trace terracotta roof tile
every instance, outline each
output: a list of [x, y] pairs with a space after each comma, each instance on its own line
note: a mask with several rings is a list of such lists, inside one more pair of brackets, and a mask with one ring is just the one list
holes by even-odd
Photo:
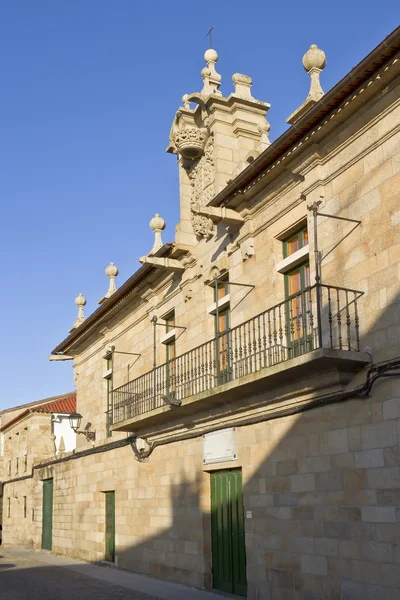
[[35, 405], [27, 409], [20, 413], [0, 428], [0, 432], [6, 429], [28, 414], [36, 412], [54, 414], [52, 413], [65, 414], [70, 414], [76, 411], [76, 392], [57, 399], [53, 402], [48, 402], [41, 405]]
[[61, 399], [54, 402], [42, 405], [36, 406], [32, 409], [32, 412], [51, 413], [69, 414], [76, 411], [76, 395], [74, 394]]

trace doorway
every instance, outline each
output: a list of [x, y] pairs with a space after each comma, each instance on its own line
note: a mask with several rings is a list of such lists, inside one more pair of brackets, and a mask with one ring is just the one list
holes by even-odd
[[211, 518], [213, 587], [218, 590], [243, 596], [247, 595], [246, 566], [246, 558], [242, 482], [242, 474], [241, 469], [231, 469], [211, 473]]
[[308, 262], [299, 266], [285, 275], [285, 296], [287, 300], [286, 307], [286, 313], [288, 336], [288, 345], [290, 349], [289, 357], [298, 356], [313, 349], [313, 333], [311, 312], [312, 308], [312, 304], [310, 288], [310, 268]]
[[42, 527], [42, 549], [52, 550], [52, 534], [53, 512], [53, 479], [43, 480], [43, 494]]
[[105, 493], [105, 560], [111, 562], [115, 562], [115, 491], [109, 491]]

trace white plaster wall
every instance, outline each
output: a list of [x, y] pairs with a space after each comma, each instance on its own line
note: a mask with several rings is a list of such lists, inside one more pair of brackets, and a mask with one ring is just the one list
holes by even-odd
[[69, 415], [57, 414], [53, 414], [53, 433], [55, 437], [56, 454], [58, 454], [61, 440], [63, 437], [65, 448], [65, 452], [70, 452], [76, 448], [76, 434], [70, 426], [69, 419]]

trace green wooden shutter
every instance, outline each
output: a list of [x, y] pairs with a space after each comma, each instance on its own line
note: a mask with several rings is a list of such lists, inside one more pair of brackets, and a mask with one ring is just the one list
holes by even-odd
[[112, 562], [116, 561], [115, 560], [115, 491], [105, 492], [105, 560]]
[[242, 475], [241, 470], [237, 469], [230, 472], [230, 497], [232, 517], [232, 537], [233, 581], [233, 592], [238, 595], [247, 596], [246, 566], [245, 535], [244, 522], [243, 498], [242, 489]]
[[43, 500], [42, 523], [42, 549], [52, 550], [52, 532], [53, 510], [53, 479], [43, 481]]

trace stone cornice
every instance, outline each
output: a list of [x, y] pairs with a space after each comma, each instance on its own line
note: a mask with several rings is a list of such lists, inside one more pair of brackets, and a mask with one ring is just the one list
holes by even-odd
[[[310, 132], [285, 154], [284, 154], [275, 162], [268, 166], [262, 174], [252, 180], [251, 183], [241, 189], [238, 193], [245, 194], [251, 190], [251, 188], [264, 179], [276, 169], [278, 174], [280, 173], [278, 167], [282, 165], [284, 161], [288, 161], [294, 158], [297, 151], [304, 150], [310, 141], [314, 144], [318, 143], [317, 137], [312, 138], [317, 134], [321, 134], [321, 130], [328, 125], [332, 127], [333, 123], [339, 124], [344, 121], [341, 117], [340, 113], [352, 102], [358, 99], [359, 95], [365, 91], [365, 88], [376, 82], [380, 83], [384, 73], [390, 68], [388, 66], [380, 72], [374, 76], [366, 86], [362, 87], [349, 99], [345, 102], [336, 110], [331, 112], [329, 117]], [[343, 143], [341, 147], [345, 147], [371, 126], [371, 122]], [[394, 59], [390, 66], [397, 64], [398, 71], [400, 68], [400, 54], [398, 58]], [[214, 205], [214, 200], [209, 204]], [[348, 169], [349, 162], [346, 166]], [[268, 152], [268, 148], [265, 152]], [[320, 164], [324, 164], [322, 161]]]
[[287, 158], [294, 153], [318, 131], [336, 117], [340, 119], [339, 113], [348, 109], [347, 107], [363, 93], [367, 91], [366, 96], [376, 93], [378, 85], [383, 86], [388, 78], [388, 71], [394, 68], [400, 70], [400, 64], [395, 56], [400, 48], [400, 26], [380, 44], [352, 70], [302, 117], [256, 159], [210, 202], [210, 206], [219, 206], [226, 203], [237, 194], [241, 194], [249, 184], [253, 184], [258, 178], [263, 177]]
[[[318, 178], [310, 185], [302, 188], [302, 194], [306, 197], [317, 188], [328, 184], [339, 176], [350, 167], [355, 164], [400, 131], [400, 126], [396, 126], [390, 131], [378, 138], [374, 143], [369, 145], [360, 152], [354, 155], [342, 165], [324, 178]], [[257, 190], [257, 195], [252, 200], [253, 205], [247, 207], [240, 212], [244, 217], [245, 221], [252, 220], [266, 205], [276, 201], [283, 197], [288, 193], [292, 191], [298, 186], [298, 182], [294, 182], [288, 178], [287, 182], [271, 190], [271, 193], [266, 196], [264, 190]], [[304, 176], [311, 171], [317, 166], [323, 166], [334, 157], [349, 146], [352, 142], [369, 130], [376, 123], [380, 120], [377, 116], [365, 126], [358, 131], [352, 138], [345, 141], [339, 146], [334, 149], [325, 156], [314, 153], [312, 161], [310, 161], [304, 166], [302, 165], [301, 171]], [[400, 105], [400, 100], [391, 106], [391, 110]], [[254, 231], [255, 235], [266, 228], [264, 226]], [[384, 111], [385, 114], [390, 111]]]
[[[154, 266], [145, 264], [128, 279], [116, 292], [93, 313], [77, 328], [73, 330], [71, 334], [53, 350], [51, 354], [58, 354], [63, 353], [77, 345], [79, 345], [87, 335], [95, 329], [100, 323], [104, 324], [105, 321], [113, 316], [121, 307], [133, 294], [137, 294], [143, 287], [157, 268]], [[168, 256], [171, 251], [171, 244], [166, 244], [154, 255], [161, 257]]]

